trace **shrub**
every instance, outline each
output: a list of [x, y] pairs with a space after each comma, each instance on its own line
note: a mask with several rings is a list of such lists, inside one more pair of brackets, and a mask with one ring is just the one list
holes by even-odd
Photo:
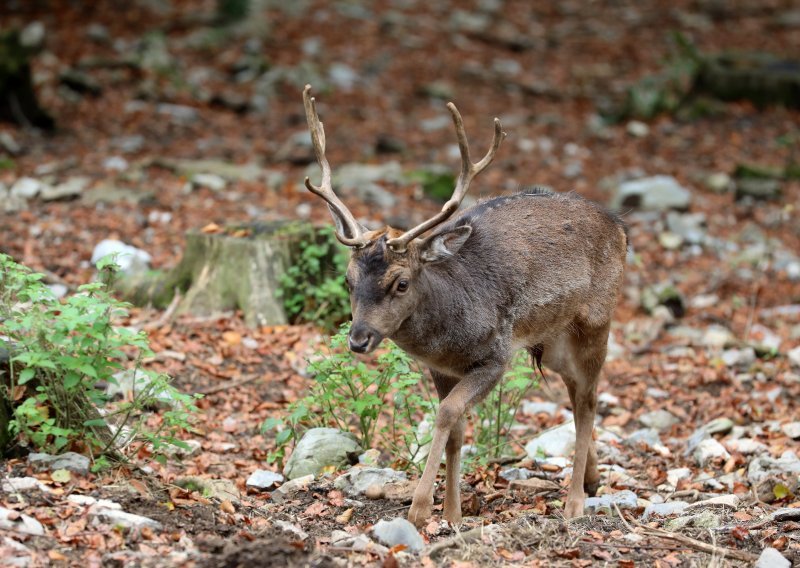
[[287, 317], [293, 322], [305, 321], [313, 323], [330, 332], [348, 319], [350, 315], [349, 295], [345, 282], [345, 275], [349, 257], [347, 249], [336, 240], [333, 227], [325, 226], [302, 238], [299, 245], [300, 251], [295, 261], [281, 277], [279, 293], [282, 298]]
[[[163, 460], [163, 451], [167, 445], [186, 447], [176, 436], [179, 431], [188, 427], [189, 414], [195, 409], [192, 397], [178, 392], [169, 383], [168, 376], [141, 368], [141, 359], [152, 355], [146, 334], [115, 325], [115, 321], [126, 314], [127, 305], [113, 298], [108, 290], [118, 267], [107, 258], [97, 263], [102, 280], [79, 287], [77, 293], [61, 301], [41, 282], [42, 275], [33, 273], [5, 255], [0, 255], [0, 340], [10, 345], [9, 376], [2, 384], [3, 398], [12, 403], [13, 413], [9, 426], [18, 444], [49, 452], [77, 449], [96, 457], [102, 456], [120, 458], [147, 445], [157, 459]], [[147, 380], [137, 380], [133, 400], [116, 403], [109, 401], [102, 387], [117, 380], [114, 375], [125, 368], [123, 362], [133, 358], [133, 372]], [[146, 410], [156, 405], [168, 407], [160, 416], [160, 425], [153, 431], [144, 426], [149, 414]]]

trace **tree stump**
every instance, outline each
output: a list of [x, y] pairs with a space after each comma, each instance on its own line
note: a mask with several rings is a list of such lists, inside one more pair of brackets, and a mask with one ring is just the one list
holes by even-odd
[[287, 324], [287, 319], [279, 293], [280, 279], [299, 250], [298, 244], [303, 237], [313, 235], [315, 231], [311, 225], [294, 222], [275, 222], [228, 228], [225, 232], [206, 233], [194, 231], [187, 234], [183, 258], [175, 268], [165, 273], [150, 272], [123, 278], [116, 287], [126, 299], [137, 305], [168, 306], [176, 290], [183, 295], [176, 313], [189, 313], [200, 316], [208, 316], [221, 312], [238, 309], [242, 311], [247, 325], [252, 327]]
[[703, 57], [700, 69], [695, 82], [695, 89], [726, 101], [749, 100], [760, 107], [776, 104], [781, 104], [790, 108], [800, 108], [800, 61], [796, 60], [783, 59], [767, 53], [729, 53], [720, 55]]
[[0, 119], [20, 124], [26, 127], [30, 125], [47, 130], [52, 130], [55, 126], [55, 120], [39, 105], [33, 86], [30, 60], [40, 48], [44, 31], [32, 24], [22, 31], [16, 30], [0, 31]]

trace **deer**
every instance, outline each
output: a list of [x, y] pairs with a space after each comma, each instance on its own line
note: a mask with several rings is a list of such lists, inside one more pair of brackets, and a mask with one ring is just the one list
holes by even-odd
[[599, 375], [606, 357], [610, 325], [622, 283], [628, 243], [627, 230], [621, 219], [598, 204], [571, 193], [557, 193], [539, 188], [480, 201], [453, 218], [475, 177], [489, 166], [505, 136], [499, 118], [494, 118], [494, 135], [488, 153], [473, 164], [462, 118], [453, 102], [447, 104], [456, 132], [462, 162], [453, 193], [437, 215], [406, 231], [390, 227], [368, 231], [333, 192], [324, 131], [309, 84], [303, 90], [304, 107], [316, 159], [322, 171], [320, 186], [305, 178], [306, 188], [326, 202], [334, 222], [336, 239], [352, 250], [345, 279], [350, 296], [352, 319], [348, 340], [350, 350], [361, 355], [371, 352], [387, 337], [429, 369], [440, 401], [426, 463], [413, 496], [407, 519], [420, 528], [432, 515], [434, 484], [444, 453], [446, 470], [443, 518], [454, 525], [461, 523], [460, 465], [468, 409], [486, 396], [500, 382], [515, 352], [526, 348], [536, 363], [558, 373], [567, 389], [574, 414], [576, 437], [572, 474], [566, 498], [564, 518], [583, 516], [586, 495], [595, 496], [600, 480], [593, 437]]

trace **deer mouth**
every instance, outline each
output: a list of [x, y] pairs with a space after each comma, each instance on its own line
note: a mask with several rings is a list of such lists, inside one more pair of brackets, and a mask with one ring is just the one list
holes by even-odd
[[351, 331], [348, 341], [350, 350], [356, 353], [362, 354], [366, 354], [374, 350], [380, 342], [382, 338], [377, 332], [370, 330], [365, 330], [358, 333], [354, 333]]

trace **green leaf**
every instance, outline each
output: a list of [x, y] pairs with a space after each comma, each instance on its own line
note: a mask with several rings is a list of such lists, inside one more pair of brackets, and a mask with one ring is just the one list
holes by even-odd
[[59, 483], [68, 483], [71, 479], [71, 472], [66, 469], [59, 469], [52, 472], [50, 476], [53, 481]]
[[25, 368], [19, 373], [18, 378], [18, 384], [22, 385], [28, 382], [33, 379], [36, 373], [35, 369], [29, 368]]

